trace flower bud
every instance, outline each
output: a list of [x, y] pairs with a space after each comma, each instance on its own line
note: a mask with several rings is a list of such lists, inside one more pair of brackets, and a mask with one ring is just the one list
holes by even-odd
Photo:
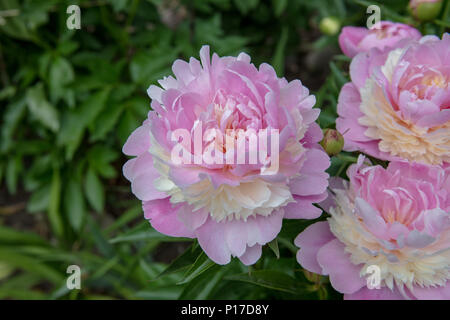
[[340, 20], [335, 17], [325, 17], [320, 21], [319, 26], [320, 31], [324, 34], [332, 36], [338, 33], [340, 29], [341, 25]]
[[411, 14], [415, 18], [421, 21], [429, 21], [435, 19], [439, 14], [441, 10], [442, 6], [442, 0], [411, 0], [408, 7]]
[[336, 154], [340, 153], [343, 148], [344, 144], [344, 139], [342, 135], [336, 130], [332, 129], [326, 129], [324, 132], [324, 137], [320, 144], [322, 145], [322, 146], [329, 156], [338, 155]]

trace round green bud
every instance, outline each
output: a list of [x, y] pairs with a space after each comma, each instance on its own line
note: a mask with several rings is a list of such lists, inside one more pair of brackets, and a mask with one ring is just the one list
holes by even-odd
[[324, 34], [332, 36], [337, 34], [340, 31], [341, 23], [339, 19], [335, 17], [325, 17], [320, 21], [319, 26], [320, 31]]
[[430, 21], [437, 18], [442, 8], [442, 0], [411, 0], [408, 7], [410, 12], [412, 16], [418, 20], [423, 22]]
[[344, 139], [342, 135], [336, 130], [332, 129], [326, 129], [324, 132], [324, 137], [322, 141], [320, 143], [329, 156], [333, 156], [338, 154], [342, 151], [344, 144]]

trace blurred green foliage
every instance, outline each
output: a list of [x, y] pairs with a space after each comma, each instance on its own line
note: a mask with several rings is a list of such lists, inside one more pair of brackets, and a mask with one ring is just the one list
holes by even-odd
[[[149, 109], [148, 86], [171, 72], [170, 67], [175, 59], [196, 56], [202, 44], [209, 44], [219, 55], [234, 55], [241, 51], [250, 53], [255, 63], [268, 62], [273, 64], [279, 75], [285, 75], [290, 80], [298, 77], [313, 89], [322, 112], [319, 122], [323, 128], [334, 126], [338, 93], [341, 87], [348, 79], [348, 59], [338, 53], [336, 35], [321, 35], [317, 28], [322, 17], [335, 16], [345, 25], [364, 25], [366, 1], [346, 0], [100, 0], [0, 0], [0, 108], [1, 112], [0, 169], [0, 298], [27, 299], [177, 299], [313, 299], [341, 298], [330, 287], [327, 279], [304, 272], [296, 262], [293, 240], [311, 221], [286, 221], [279, 238], [264, 248], [263, 258], [254, 266], [246, 267], [234, 260], [227, 266], [214, 265], [201, 251], [197, 243], [183, 239], [168, 238], [151, 229], [121, 172], [125, 158], [120, 151], [127, 137], [145, 118]], [[382, 18], [413, 23], [406, 13], [406, 0], [394, 0], [382, 6]], [[66, 286], [66, 267], [75, 263], [82, 268], [82, 289], [69, 291]], [[424, 33], [442, 33], [449, 24], [449, 1], [437, 22], [419, 26]], [[68, 30], [66, 9], [72, 3], [81, 7], [81, 30]], [[330, 174], [343, 175], [347, 166], [356, 159], [354, 155], [342, 154], [333, 158]]]

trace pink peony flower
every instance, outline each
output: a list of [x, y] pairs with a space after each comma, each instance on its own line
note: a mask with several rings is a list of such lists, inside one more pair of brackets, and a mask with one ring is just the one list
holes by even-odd
[[[200, 52], [201, 63], [192, 57], [188, 63], [177, 59], [172, 68], [176, 78], [170, 76], [159, 81], [162, 88], [153, 85], [148, 89], [152, 108], [143, 124], [132, 133], [123, 148], [123, 153], [136, 157], [128, 161], [123, 168], [125, 177], [131, 181], [132, 191], [142, 201], [145, 217], [157, 231], [170, 236], [197, 238], [201, 247], [212, 260], [219, 264], [227, 264], [232, 256], [237, 257], [246, 265], [255, 263], [261, 255], [261, 246], [273, 240], [280, 231], [283, 218], [318, 218], [322, 211], [311, 203], [323, 201], [327, 197], [328, 175], [324, 170], [330, 165], [329, 158], [318, 143], [322, 138], [322, 131], [315, 122], [321, 110], [312, 108], [316, 100], [297, 79], [291, 82], [278, 78], [272, 66], [263, 63], [258, 70], [250, 61], [250, 57], [243, 52], [237, 57], [220, 57], [214, 53], [210, 62], [209, 46], [204, 46]], [[279, 130], [279, 170], [264, 175], [264, 169], [274, 164], [270, 161], [253, 164], [240, 164], [192, 162], [173, 162], [173, 151], [180, 141], [172, 137], [179, 128], [195, 135], [198, 130], [204, 138], [200, 143], [203, 150], [211, 150], [222, 159], [233, 153], [228, 144], [212, 143], [208, 134], [208, 130], [225, 135], [228, 129]], [[190, 153], [192, 144], [189, 140], [181, 150], [188, 153], [188, 159], [201, 159], [201, 155], [196, 150], [194, 140], [194, 151]], [[255, 151], [245, 144], [238, 146], [237, 153], [247, 155]]]
[[406, 39], [418, 40], [421, 36], [420, 32], [414, 28], [404, 24], [387, 21], [381, 21], [372, 28], [368, 29], [364, 27], [358, 27], [348, 26], [343, 28], [339, 37], [339, 44], [344, 54], [351, 58], [362, 52], [367, 52], [373, 48], [377, 48], [381, 50], [387, 47], [395, 47], [399, 41]]
[[350, 67], [351, 82], [344, 85], [339, 95], [338, 108], [339, 117], [335, 125], [345, 138], [344, 150], [349, 151], [358, 150], [380, 159], [389, 160], [401, 158], [422, 163], [443, 165], [450, 162], [450, 89], [449, 85], [450, 73], [450, 34], [445, 34], [442, 40], [432, 36], [426, 36], [419, 41], [405, 42], [401, 48], [381, 51], [374, 49], [367, 53], [361, 53], [354, 58]]
[[[331, 216], [327, 221], [318, 222], [308, 227], [296, 238], [295, 243], [300, 249], [297, 254], [297, 261], [309, 271], [329, 276], [331, 283], [335, 289], [344, 294], [346, 299], [450, 299], [450, 168], [397, 161], [391, 162], [386, 170], [380, 166], [367, 166], [363, 164], [364, 157], [360, 156], [358, 163], [351, 166], [347, 173], [350, 179], [349, 186], [346, 181], [333, 188], [336, 203], [328, 210]], [[377, 267], [379, 271], [379, 283], [368, 283], [364, 276], [372, 273]]]

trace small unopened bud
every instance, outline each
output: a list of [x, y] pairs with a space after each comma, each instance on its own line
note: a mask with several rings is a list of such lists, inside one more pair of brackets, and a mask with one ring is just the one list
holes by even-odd
[[341, 24], [338, 18], [334, 17], [325, 17], [320, 21], [319, 26], [320, 31], [324, 34], [332, 36], [332, 35], [336, 35], [340, 30]]
[[441, 0], [410, 0], [408, 8], [412, 16], [417, 19], [424, 22], [426, 21], [430, 21], [436, 18], [439, 14], [441, 10], [443, 1]]
[[181, 22], [188, 16], [188, 12], [185, 6], [183, 6], [179, 0], [162, 0], [157, 7], [160, 18], [163, 23], [167, 26], [172, 29], [176, 29]]
[[324, 132], [324, 137], [321, 143], [322, 146], [329, 156], [333, 156], [338, 154], [342, 151], [344, 144], [344, 139], [342, 135], [336, 130], [332, 129], [326, 129]]

